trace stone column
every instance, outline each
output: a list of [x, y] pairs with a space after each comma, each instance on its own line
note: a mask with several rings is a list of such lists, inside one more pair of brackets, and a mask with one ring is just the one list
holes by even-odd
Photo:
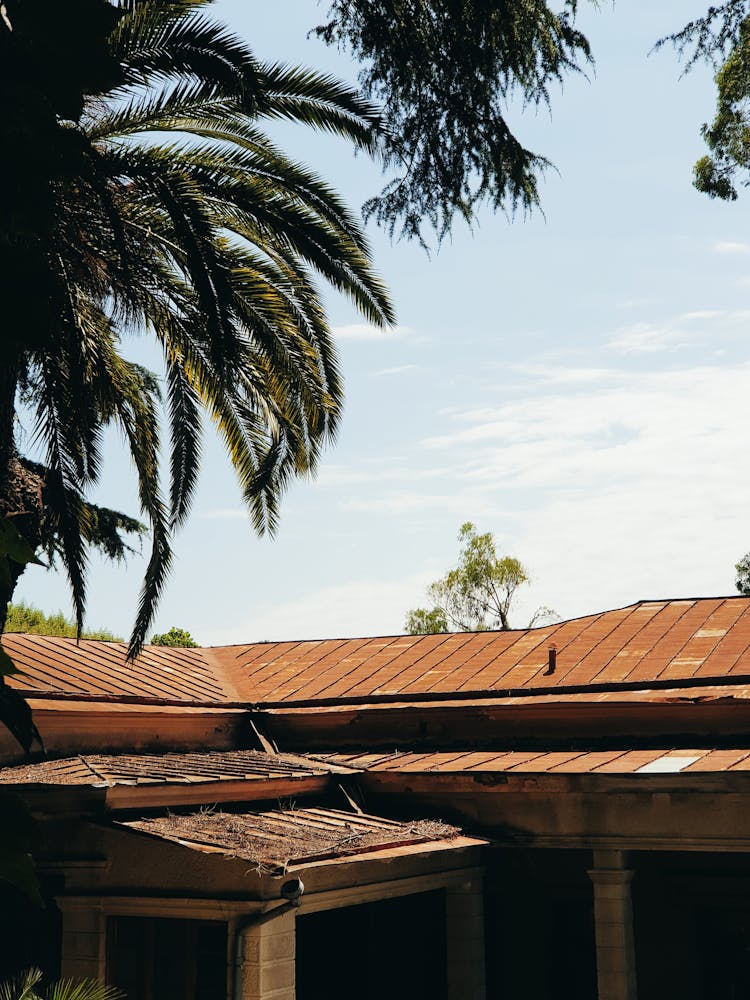
[[236, 973], [237, 990], [234, 1000], [295, 1000], [295, 912], [291, 910], [260, 925], [250, 927], [242, 931]]
[[448, 1000], [484, 1000], [486, 995], [485, 978], [485, 952], [483, 882], [480, 877], [446, 889], [446, 923]]
[[106, 959], [106, 921], [100, 905], [95, 901], [67, 901], [59, 900], [62, 913], [62, 952], [61, 973], [63, 978], [88, 978], [104, 980]]
[[594, 902], [598, 993], [599, 1000], [637, 1000], [631, 893], [632, 870], [625, 867], [625, 852], [614, 850], [596, 850], [594, 854], [594, 866], [589, 872], [594, 888]]

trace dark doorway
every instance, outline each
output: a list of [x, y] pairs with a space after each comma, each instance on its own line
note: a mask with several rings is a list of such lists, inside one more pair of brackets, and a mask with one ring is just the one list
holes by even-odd
[[61, 918], [59, 911], [52, 900], [48, 900], [43, 907], [31, 902], [27, 896], [9, 884], [0, 884], [0, 982], [33, 967], [41, 969], [47, 983], [58, 978], [60, 970]]
[[750, 996], [750, 911], [743, 909], [732, 910], [708, 907], [700, 909], [698, 917], [699, 963], [700, 1000], [747, 1000]]
[[299, 916], [297, 920], [297, 1000], [380, 1000], [446, 1000], [446, 944], [444, 891], [440, 890], [373, 903]]
[[128, 1000], [226, 1000], [227, 930], [225, 923], [172, 919], [132, 917], [110, 917], [107, 922], [107, 982], [124, 992]]

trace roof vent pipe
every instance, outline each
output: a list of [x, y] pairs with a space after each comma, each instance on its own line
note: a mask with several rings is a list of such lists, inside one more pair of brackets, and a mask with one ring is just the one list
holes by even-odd
[[551, 675], [555, 673], [556, 665], [557, 649], [555, 644], [550, 644], [548, 651], [548, 665], [544, 675]]

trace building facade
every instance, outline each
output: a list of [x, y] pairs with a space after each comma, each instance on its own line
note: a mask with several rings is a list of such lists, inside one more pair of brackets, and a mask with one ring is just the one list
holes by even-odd
[[336, 1000], [354, 996], [368, 1000], [561, 1000], [735, 1000], [750, 993], [750, 600], [740, 597], [649, 602], [540, 628], [511, 632], [270, 643], [206, 649], [149, 648], [131, 665], [121, 644], [7, 634], [3, 644], [21, 670], [10, 680], [29, 699], [48, 754], [21, 761], [9, 738], [0, 745], [2, 790], [23, 797], [37, 823], [35, 857], [46, 908], [34, 907], [10, 884], [0, 891], [0, 974], [36, 962], [52, 975], [105, 978], [133, 1000]]

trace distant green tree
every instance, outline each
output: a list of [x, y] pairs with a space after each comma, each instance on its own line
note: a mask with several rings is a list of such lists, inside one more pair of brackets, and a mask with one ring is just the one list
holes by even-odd
[[[67, 618], [61, 611], [51, 614], [47, 614], [34, 606], [21, 602], [8, 605], [8, 614], [4, 631], [14, 633], [20, 632], [38, 635], [55, 636], [75, 638], [78, 634], [75, 622]], [[80, 635], [85, 639], [97, 639], [109, 641], [122, 641], [122, 638], [105, 629], [85, 630]]]
[[712, 123], [703, 125], [701, 131], [709, 152], [698, 160], [694, 168], [694, 183], [697, 189], [711, 196], [725, 200], [735, 200], [738, 196], [737, 187], [750, 185], [750, 0], [724, 0], [724, 2], [710, 5], [705, 14], [689, 22], [683, 29], [660, 40], [656, 47], [671, 43], [685, 61], [687, 71], [699, 62], [711, 65], [716, 72], [717, 98], [716, 114]]
[[[404, 626], [409, 634], [425, 634], [449, 631], [510, 630], [510, 612], [519, 587], [531, 581], [525, 568], [516, 557], [498, 555], [492, 533], [479, 534], [472, 522], [466, 522], [461, 527], [458, 537], [462, 545], [458, 565], [429, 587], [427, 593], [433, 605], [431, 609], [418, 608], [409, 612]], [[533, 616], [529, 627], [557, 617], [551, 609], [540, 606]]]
[[178, 647], [197, 648], [198, 644], [194, 640], [191, 634], [186, 630], [176, 627], [171, 627], [169, 631], [163, 634], [154, 634], [151, 639], [151, 645]]
[[408, 613], [405, 625], [407, 633], [415, 635], [445, 633], [450, 631], [445, 611], [441, 608], [437, 607], [430, 610], [423, 608], [415, 608]]
[[744, 596], [750, 596], [750, 552], [747, 552], [735, 566], [736, 576], [736, 581], [735, 583], [737, 591]]

